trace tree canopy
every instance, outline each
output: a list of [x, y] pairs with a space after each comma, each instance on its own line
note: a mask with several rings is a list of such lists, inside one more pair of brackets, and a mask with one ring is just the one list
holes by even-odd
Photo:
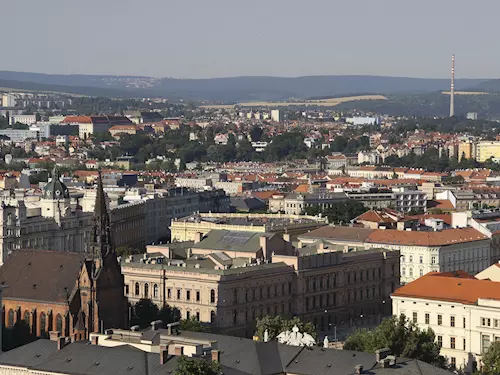
[[209, 361], [204, 359], [196, 358], [190, 358], [185, 356], [181, 356], [178, 361], [175, 372], [175, 375], [219, 375], [221, 372], [221, 367], [219, 363], [214, 361]]
[[500, 374], [500, 342], [495, 342], [490, 345], [487, 352], [483, 356], [482, 360], [483, 364], [480, 374], [485, 375], [495, 375]]
[[374, 329], [360, 329], [356, 331], [348, 338], [344, 344], [344, 350], [350, 350], [361, 351], [374, 353], [378, 349], [389, 348], [394, 356], [418, 359], [437, 366], [444, 367], [445, 363], [444, 359], [440, 354], [440, 348], [438, 344], [435, 340], [435, 335], [432, 329], [423, 330], [419, 329], [417, 325], [409, 320], [404, 314], [398, 317], [394, 316], [390, 318], [384, 319], [380, 325]]
[[332, 203], [330, 207], [323, 209], [319, 205], [307, 207], [305, 211], [309, 215], [315, 216], [319, 214], [323, 216], [328, 218], [329, 223], [341, 223], [345, 224], [349, 222], [356, 217], [367, 211], [367, 210], [361, 202], [351, 201], [345, 201]]

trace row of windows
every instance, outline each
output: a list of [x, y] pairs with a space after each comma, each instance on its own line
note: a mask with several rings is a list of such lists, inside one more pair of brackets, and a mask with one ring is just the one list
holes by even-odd
[[[280, 284], [276, 284], [272, 287], [268, 285], [266, 288], [266, 297], [268, 298], [287, 295], [285, 294], [291, 295], [293, 290], [292, 289], [292, 283], [289, 281], [287, 289], [285, 283]], [[252, 288], [250, 294], [248, 289], [245, 289], [244, 294], [244, 298], [243, 302], [248, 302], [251, 294], [251, 300], [255, 301], [256, 300], [264, 299], [264, 288], [262, 287], [257, 288]], [[233, 290], [233, 303], [238, 304], [236, 303], [241, 302], [238, 297], [239, 297], [239, 291], [236, 287]]]
[[[440, 326], [443, 325], [443, 315], [441, 314], [437, 314], [436, 321], [431, 323], [431, 320], [430, 313], [425, 313], [424, 316], [424, 320], [425, 324], [436, 324]], [[449, 326], [452, 327], [456, 327], [457, 321], [456, 322], [456, 317], [452, 315], [452, 316], [449, 317]], [[418, 312], [413, 312], [412, 315], [412, 320], [414, 323], [418, 323]], [[462, 327], [466, 329], [466, 319], [464, 316], [462, 322]]]
[[[48, 319], [47, 315], [42, 311], [39, 316], [40, 331], [43, 333], [48, 331], [47, 326]], [[9, 309], [7, 313], [7, 320], [3, 319], [6, 323], [6, 327], [9, 328], [13, 327], [15, 323], [15, 312], [13, 309]], [[62, 332], [63, 326], [63, 319], [61, 315], [57, 313], [56, 318], [56, 331]], [[30, 324], [30, 313], [26, 310], [23, 315], [22, 320], [29, 326]], [[50, 320], [49, 322], [49, 329], [52, 329]]]

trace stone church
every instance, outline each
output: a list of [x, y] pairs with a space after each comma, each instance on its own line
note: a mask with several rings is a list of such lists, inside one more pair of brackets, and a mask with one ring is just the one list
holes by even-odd
[[[111, 238], [110, 221], [101, 179], [99, 175], [92, 232], [88, 251], [84, 253], [75, 252], [70, 247], [63, 251], [27, 249], [13, 250], [0, 269], [0, 284], [7, 286], [3, 294], [3, 322], [8, 329], [21, 319], [28, 324], [32, 333], [40, 337], [47, 337], [51, 331], [57, 331], [61, 336], [70, 337], [75, 340], [88, 340], [89, 333], [102, 331], [112, 327], [126, 327], [128, 323], [128, 306], [124, 291], [124, 281]], [[67, 187], [56, 178], [53, 183], [46, 188], [46, 195], [49, 190], [54, 201], [67, 199]]]

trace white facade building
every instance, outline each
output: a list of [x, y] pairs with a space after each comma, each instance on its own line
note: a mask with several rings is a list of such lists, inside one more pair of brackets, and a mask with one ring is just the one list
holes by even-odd
[[271, 120], [275, 122], [282, 122], [283, 120], [283, 113], [281, 110], [277, 109], [271, 111]]
[[16, 123], [19, 123], [28, 125], [32, 125], [36, 123], [36, 115], [12, 115], [9, 120], [10, 125], [12, 125]]
[[2, 94], [2, 107], [10, 108], [15, 107], [16, 103], [16, 98], [14, 95], [6, 93], [8, 94]]
[[462, 272], [454, 273], [430, 273], [409, 284], [398, 289], [392, 295], [393, 314], [398, 316], [402, 313], [416, 323], [422, 329], [430, 328], [434, 331], [437, 341], [441, 347], [441, 353], [447, 360], [449, 364], [457, 368], [462, 368], [470, 373], [476, 368], [480, 368], [482, 356], [493, 342], [500, 341], [500, 283], [489, 280], [478, 280]]

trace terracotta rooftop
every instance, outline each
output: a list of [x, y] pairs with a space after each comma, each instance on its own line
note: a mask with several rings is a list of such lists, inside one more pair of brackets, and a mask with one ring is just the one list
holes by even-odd
[[431, 272], [404, 286], [396, 290], [392, 295], [395, 297], [404, 297], [455, 302], [466, 304], [476, 304], [479, 299], [500, 300], [500, 283], [487, 280], [478, 280], [474, 278], [466, 277], [461, 273], [457, 275], [450, 275], [450, 273], [445, 273]]
[[375, 230], [367, 237], [366, 242], [373, 243], [399, 245], [434, 246], [443, 246], [476, 241], [488, 239], [489, 238], [475, 229], [471, 228], [457, 228], [455, 229], [448, 229], [440, 231], [410, 231], [388, 230]]

